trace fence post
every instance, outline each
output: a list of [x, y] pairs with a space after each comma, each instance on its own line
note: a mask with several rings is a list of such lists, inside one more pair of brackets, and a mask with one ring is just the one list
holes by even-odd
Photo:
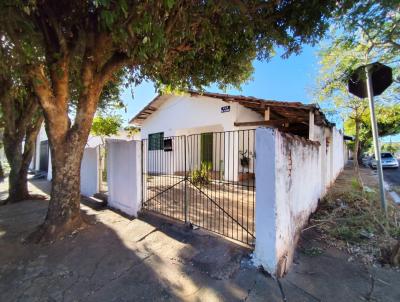
[[187, 189], [187, 183], [188, 179], [187, 170], [187, 148], [187, 140], [186, 140], [187, 138], [185, 134], [184, 139], [184, 169], [185, 173], [184, 180], [184, 207], [185, 223], [188, 223], [188, 206]]
[[263, 266], [265, 270], [273, 274], [275, 273], [277, 267], [276, 250], [277, 232], [276, 221], [277, 219], [276, 206], [275, 153], [275, 130], [267, 128], [257, 128], [255, 141], [256, 153], [257, 158], [255, 162], [256, 182], [255, 222], [255, 230], [256, 234], [255, 249], [253, 257], [254, 264]]

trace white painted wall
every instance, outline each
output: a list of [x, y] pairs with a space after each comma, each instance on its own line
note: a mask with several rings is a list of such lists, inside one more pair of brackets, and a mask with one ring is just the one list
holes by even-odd
[[128, 214], [128, 215], [137, 216], [137, 212], [140, 210], [141, 202], [141, 141], [129, 141], [108, 139], [106, 143], [108, 149], [107, 158], [107, 179], [109, 192], [108, 199], [109, 206], [120, 210]]
[[[246, 136], [244, 142], [243, 135], [236, 132], [232, 132], [219, 136], [218, 132], [250, 129], [255, 127], [235, 127], [234, 123], [239, 122], [263, 120], [263, 116], [235, 102], [229, 103], [220, 99], [203, 96], [197, 96], [183, 95], [181, 96], [171, 95], [164, 104], [144, 121], [141, 130], [141, 135], [142, 139], [148, 139], [148, 135], [153, 133], [164, 132], [164, 137], [175, 136], [187, 136], [188, 143], [193, 142], [192, 152], [187, 160], [187, 166], [191, 169], [199, 169], [201, 163], [200, 156], [201, 152], [200, 145], [200, 137], [190, 137], [191, 135], [203, 133], [214, 132], [213, 166], [215, 171], [224, 170], [224, 180], [238, 180], [238, 172], [242, 169], [239, 163], [239, 152], [247, 150], [250, 157], [252, 158], [254, 154], [254, 135]], [[184, 162], [181, 159], [182, 167], [177, 163], [176, 159], [183, 158], [183, 154], [177, 154], [177, 152], [183, 153], [184, 148], [173, 148], [173, 152], [163, 152], [163, 150], [149, 151], [145, 155], [145, 162], [149, 172], [156, 173], [173, 173], [182, 171]], [[221, 107], [230, 106], [230, 112], [221, 113]], [[249, 170], [253, 170], [253, 164], [254, 160], [251, 160]]]
[[[316, 127], [314, 131], [314, 138], [319, 141], [312, 141], [293, 135], [281, 133], [275, 129], [267, 128], [257, 128], [256, 133], [256, 215], [255, 219], [256, 241], [254, 257], [255, 264], [264, 266], [266, 270], [279, 276], [285, 273], [292, 262], [294, 250], [301, 230], [307, 222], [310, 214], [315, 211], [319, 200], [325, 193], [327, 188], [334, 180], [344, 165], [344, 150], [343, 137], [336, 129], [328, 130]], [[333, 136], [333, 143], [326, 146], [326, 139], [329, 134]]]
[[[150, 133], [164, 132], [164, 136], [173, 136], [177, 135], [177, 131], [185, 131], [193, 133], [201, 133], [200, 128], [215, 126], [222, 130], [228, 130], [232, 128], [236, 117], [236, 108], [235, 104], [230, 104], [219, 99], [201, 96], [195, 96], [183, 95], [181, 96], [170, 96], [164, 104], [144, 121], [141, 128], [141, 135], [142, 139], [147, 138]], [[230, 112], [221, 113], [221, 107], [231, 105]], [[192, 131], [196, 128], [199, 128], [199, 131]]]
[[81, 194], [85, 196], [91, 196], [99, 192], [99, 170], [98, 166], [99, 162], [99, 151], [98, 146], [94, 148], [85, 148], [82, 160], [80, 176], [81, 178], [80, 182]]

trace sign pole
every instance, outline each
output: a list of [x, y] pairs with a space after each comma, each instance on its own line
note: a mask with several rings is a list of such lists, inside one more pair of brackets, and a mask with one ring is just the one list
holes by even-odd
[[378, 130], [375, 112], [373, 95], [374, 96], [372, 81], [370, 69], [370, 66], [365, 66], [366, 80], [366, 84], [369, 102], [370, 113], [372, 130], [374, 145], [374, 149], [375, 157], [377, 164], [377, 170], [379, 181], [380, 192], [381, 200], [381, 206], [383, 210], [386, 217], [387, 217], [387, 205], [385, 197], [383, 173], [381, 159], [380, 145], [378, 139]]

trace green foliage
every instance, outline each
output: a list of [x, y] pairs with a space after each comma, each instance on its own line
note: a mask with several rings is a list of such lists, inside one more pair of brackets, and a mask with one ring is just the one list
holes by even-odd
[[[349, 1], [336, 12], [336, 19], [332, 27], [328, 41], [321, 45], [321, 49], [319, 53], [320, 61], [320, 73], [316, 95], [317, 100], [322, 101], [330, 100], [345, 117], [351, 115], [355, 108], [366, 107], [366, 101], [351, 96], [347, 91], [347, 82], [350, 75], [360, 65], [378, 61], [393, 67], [396, 80], [399, 71], [400, 45], [395, 44], [400, 40], [399, 15], [398, 1], [368, 1]], [[399, 86], [396, 82], [384, 95], [385, 101], [393, 102], [398, 99]]]
[[315, 91], [315, 98], [330, 115], [344, 121], [344, 128], [346, 133], [355, 137], [355, 142], [349, 145], [358, 150], [368, 148], [372, 140], [371, 126], [367, 99], [361, 99], [348, 93], [347, 84], [349, 77], [355, 69], [362, 65], [377, 61], [393, 67], [395, 82], [379, 97], [375, 98], [377, 113], [378, 128], [381, 136], [399, 133], [400, 131], [398, 102], [400, 101], [399, 95], [400, 87], [398, 78], [400, 57], [400, 43], [399, 10], [398, 1], [368, 1], [349, 1], [335, 12], [335, 17], [328, 40], [322, 45], [319, 53], [320, 63], [320, 74], [317, 80], [317, 87]]
[[301, 249], [301, 252], [306, 255], [312, 257], [319, 256], [323, 254], [324, 253], [323, 249], [322, 249], [318, 247], [312, 247], [308, 248], [305, 248]]
[[204, 186], [209, 184], [211, 180], [210, 176], [210, 172], [212, 169], [212, 163], [210, 162], [202, 161], [200, 169], [196, 170], [193, 171], [191, 176], [192, 180], [192, 183], [197, 186]]
[[[79, 78], [85, 58], [84, 53], [89, 38], [111, 38], [103, 54], [105, 64], [115, 53], [126, 58], [130, 73], [129, 78], [132, 83], [136, 84], [145, 79], [154, 81], [159, 87], [200, 88], [205, 87], [214, 82], [223, 87], [230, 85], [238, 86], [249, 78], [253, 70], [252, 61], [256, 56], [261, 59], [269, 59], [274, 53], [274, 47], [278, 46], [284, 49], [284, 57], [300, 52], [303, 43], [315, 44], [323, 35], [328, 25], [327, 19], [338, 5], [337, 1], [332, 0], [316, 1], [277, 2], [251, 1], [245, 2], [227, 1], [222, 3], [205, 1], [190, 1], [183, 4], [175, 0], [153, 1], [105, 0], [92, 0], [90, 1], [3, 1], [0, 6], [0, 24], [1, 32], [9, 36], [20, 50], [26, 61], [30, 63], [49, 63], [53, 65], [67, 53], [72, 54], [69, 59], [71, 78]], [[70, 92], [79, 95], [82, 90], [77, 80]]]
[[397, 154], [400, 150], [400, 143], [396, 143], [388, 142], [390, 143], [386, 143], [382, 144], [382, 151], [389, 152], [393, 154]]
[[352, 187], [354, 190], [358, 190], [362, 189], [362, 187], [358, 179], [354, 177], [354, 178], [351, 179], [351, 183]]
[[140, 128], [132, 126], [127, 126], [123, 129], [127, 132], [129, 137], [133, 137], [135, 134], [140, 133]]
[[[394, 135], [400, 133], [400, 104], [388, 105], [384, 104], [376, 105], [376, 112], [379, 134], [381, 137], [390, 135]], [[370, 113], [369, 109], [365, 109], [360, 116], [360, 132], [359, 136], [364, 152], [372, 145], [372, 130], [370, 117]], [[350, 135], [355, 135], [355, 120], [350, 117], [345, 120], [344, 124], [346, 131], [346, 133]]]
[[94, 117], [92, 126], [91, 133], [96, 136], [109, 136], [118, 134], [118, 130], [120, 129], [122, 122], [122, 120], [120, 116], [98, 116]]

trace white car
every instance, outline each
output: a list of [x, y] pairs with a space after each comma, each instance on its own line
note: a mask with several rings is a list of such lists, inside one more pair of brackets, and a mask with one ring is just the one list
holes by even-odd
[[[382, 168], [397, 168], [399, 167], [399, 163], [397, 159], [390, 153], [386, 152], [382, 152], [384, 153], [381, 153], [381, 160]], [[377, 162], [375, 158], [375, 155], [373, 155], [371, 160], [370, 163], [371, 168], [376, 169], [377, 167]]]

